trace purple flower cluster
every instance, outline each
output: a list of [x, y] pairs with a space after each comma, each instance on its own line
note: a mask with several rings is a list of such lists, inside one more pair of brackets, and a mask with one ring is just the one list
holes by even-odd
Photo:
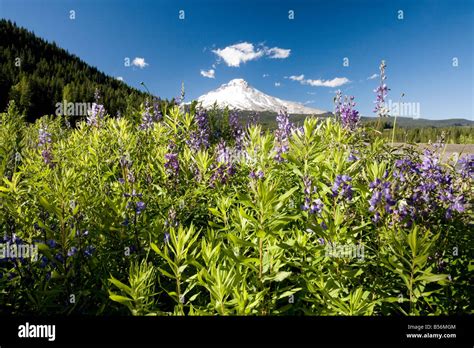
[[461, 157], [458, 162], [458, 172], [461, 176], [461, 177], [465, 179], [470, 178], [474, 178], [474, 154], [468, 154], [468, 155]]
[[257, 125], [259, 122], [259, 114], [256, 112], [250, 114], [248, 119], [247, 122], [247, 127]]
[[258, 180], [263, 180], [265, 176], [263, 171], [261, 170], [260, 170], [256, 172], [255, 171], [251, 171], [250, 170], [249, 177], [254, 180], [260, 179]]
[[276, 119], [279, 128], [275, 132], [275, 138], [277, 143], [276, 150], [277, 153], [274, 158], [278, 162], [283, 162], [282, 154], [288, 152], [288, 140], [291, 133], [293, 127], [289, 119], [289, 114], [285, 111], [280, 111], [277, 116]]
[[197, 150], [204, 148], [205, 149], [209, 148], [210, 144], [210, 132], [209, 119], [207, 114], [205, 110], [198, 110], [195, 115], [195, 120], [197, 129], [191, 133], [189, 142], [188, 143], [192, 149]]
[[341, 90], [337, 90], [334, 99], [334, 114], [336, 117], [336, 118], [340, 117], [343, 103], [342, 98], [342, 94]]
[[337, 175], [334, 183], [332, 189], [333, 197], [337, 197], [344, 198], [350, 201], [352, 198], [353, 194], [353, 190], [351, 185], [352, 179], [350, 176], [346, 175]]
[[160, 108], [160, 99], [158, 98], [154, 98], [153, 101], [153, 116], [155, 121], [158, 122], [162, 120], [163, 118]]
[[169, 152], [165, 154], [164, 158], [165, 158], [164, 168], [169, 177], [177, 179], [179, 174], [180, 169], [178, 157], [178, 154], [174, 152], [175, 150], [175, 146], [172, 142], [168, 147]]
[[52, 140], [51, 135], [52, 134], [47, 131], [47, 127], [43, 127], [39, 129], [39, 135], [38, 146], [41, 150], [41, 154], [43, 158], [44, 163], [52, 167], [54, 166], [52, 153], [51, 150], [51, 146]]
[[104, 117], [105, 113], [105, 109], [103, 105], [99, 103], [100, 98], [101, 98], [98, 90], [96, 89], [94, 96], [95, 96], [95, 102], [93, 103], [91, 108], [88, 112], [87, 120], [87, 124], [91, 126], [99, 127], [100, 120]]
[[146, 204], [144, 202], [140, 201], [136, 203], [136, 211], [135, 209], [137, 216], [139, 213], [140, 215], [142, 211], [146, 208]]
[[381, 206], [385, 211], [387, 213], [393, 213], [393, 207], [395, 206], [396, 202], [393, 196], [392, 184], [388, 181], [383, 181], [378, 178], [376, 180], [370, 183], [369, 187], [372, 191], [372, 195], [369, 201], [369, 211], [375, 214], [372, 220], [377, 223], [380, 219]]
[[[398, 192], [405, 198], [399, 202], [398, 207], [394, 212], [396, 217], [403, 219], [409, 217], [410, 221], [418, 217], [422, 217], [426, 218], [433, 215], [437, 211], [444, 211], [444, 215], [446, 219], [451, 219], [455, 212], [461, 213], [465, 211], [467, 203], [462, 188], [462, 181], [455, 180], [452, 173], [448, 172], [441, 163], [439, 154], [427, 149], [424, 153], [420, 161], [416, 161], [408, 159], [403, 159], [396, 161], [393, 176], [398, 183]], [[458, 172], [462, 178], [465, 171], [461, 170], [463, 172]]]
[[319, 198], [314, 198], [314, 194], [316, 193], [316, 187], [313, 187], [311, 178], [307, 176], [303, 177], [304, 189], [304, 203], [301, 208], [304, 211], [309, 211], [310, 214], [315, 214], [313, 213], [321, 214], [323, 207], [324, 209], [324, 205]]
[[131, 168], [133, 163], [127, 156], [121, 156], [119, 162], [121, 166], [123, 175], [126, 177], [124, 178], [119, 178], [118, 180], [121, 184], [125, 184], [125, 178], [126, 178], [128, 182], [133, 184], [135, 181], [135, 177], [133, 172]]
[[178, 105], [179, 105], [184, 101], [185, 97], [185, 92], [184, 83], [182, 83], [180, 95], [174, 98], [175, 103]]
[[344, 102], [340, 107], [339, 113], [343, 127], [351, 130], [355, 130], [358, 124], [360, 119], [359, 112], [354, 109], [355, 105], [356, 105], [354, 101], [354, 95], [349, 98], [346, 96]]
[[148, 98], [145, 102], [145, 104], [144, 109], [142, 113], [142, 121], [139, 127], [142, 130], [146, 130], [152, 128], [154, 124], [154, 116], [152, 113], [151, 106], [149, 105]]
[[352, 152], [351, 150], [347, 159], [350, 162], [354, 162], [360, 159], [359, 158], [357, 155], [359, 154], [359, 151], [357, 150], [353, 150]]
[[234, 163], [232, 161], [232, 157], [229, 149], [226, 145], [224, 140], [218, 143], [216, 151], [217, 151], [216, 158], [216, 164], [213, 165], [214, 171], [210, 179], [210, 184], [213, 188], [215, 182], [219, 182], [222, 184], [226, 184], [235, 172], [236, 171]]
[[374, 91], [376, 94], [375, 107], [373, 111], [375, 113], [380, 117], [387, 117], [389, 111], [385, 105], [385, 101], [389, 90], [385, 82], [386, 78], [385, 71], [386, 65], [383, 59], [380, 66], [380, 84]]
[[94, 252], [95, 252], [96, 248], [92, 245], [88, 245], [85, 249], [84, 254], [86, 257], [91, 257]]
[[235, 147], [237, 150], [241, 150], [244, 138], [244, 132], [239, 120], [239, 116], [237, 112], [236, 111], [232, 111], [229, 115], [229, 126], [231, 135], [235, 142]]

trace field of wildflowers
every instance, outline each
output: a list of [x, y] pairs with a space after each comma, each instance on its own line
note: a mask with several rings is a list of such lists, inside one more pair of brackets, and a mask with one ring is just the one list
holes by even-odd
[[[286, 113], [279, 113], [277, 131], [264, 130], [256, 122], [240, 120], [235, 112], [211, 113], [193, 104], [189, 108], [153, 99], [135, 113], [114, 118], [108, 116], [97, 95], [88, 118], [72, 127], [66, 118], [45, 116], [32, 124], [25, 123], [13, 103], [1, 116], [0, 131], [0, 252], [0, 312], [11, 314], [224, 315], [416, 315], [472, 313], [473, 191], [474, 157], [470, 155], [441, 161], [440, 144], [420, 153], [416, 149], [397, 151], [379, 136], [376, 129], [361, 127], [353, 99], [336, 94], [335, 118], [307, 118], [302, 127], [295, 127]], [[381, 86], [377, 89], [376, 113], [384, 114], [383, 104], [387, 91], [382, 70]], [[35, 258], [19, 254], [21, 245], [36, 248]]]

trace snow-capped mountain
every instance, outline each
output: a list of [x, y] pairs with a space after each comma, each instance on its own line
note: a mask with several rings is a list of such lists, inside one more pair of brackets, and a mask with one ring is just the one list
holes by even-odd
[[299, 103], [283, 100], [266, 94], [252, 87], [244, 79], [234, 79], [220, 86], [219, 88], [199, 97], [198, 100], [204, 108], [212, 107], [216, 101], [219, 107], [228, 107], [232, 109], [252, 111], [269, 111], [278, 112], [285, 109], [290, 114], [322, 114], [326, 111], [307, 107]]

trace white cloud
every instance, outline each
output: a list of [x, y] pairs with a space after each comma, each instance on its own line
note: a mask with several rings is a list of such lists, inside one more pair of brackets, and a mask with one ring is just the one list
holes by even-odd
[[313, 86], [327, 87], [331, 87], [332, 88], [341, 86], [350, 82], [350, 80], [344, 77], [341, 78], [337, 77], [331, 80], [323, 80], [319, 79], [315, 80], [309, 79], [302, 82], [303, 84], [307, 84]]
[[292, 49], [284, 49], [276, 47], [275, 47], [268, 49], [267, 52], [266, 52], [269, 57], [275, 59], [275, 58], [282, 59], [288, 58], [290, 54], [291, 50]]
[[275, 82], [274, 86], [275, 84], [275, 87], [277, 87], [281, 86], [281, 83], [279, 82]]
[[341, 77], [337, 77], [331, 80], [323, 80], [319, 79], [315, 80], [311, 79], [305, 79], [303, 74], [299, 75], [294, 75], [287, 77], [293, 81], [297, 81], [304, 85], [316, 86], [321, 87], [332, 87], [330, 88], [341, 86], [350, 82], [350, 80], [344, 77], [340, 78]]
[[222, 49], [216, 49], [212, 51], [230, 67], [239, 67], [241, 63], [245, 63], [248, 61], [256, 60], [264, 56], [268, 56], [270, 58], [277, 58], [282, 59], [286, 58], [290, 55], [291, 49], [284, 49], [276, 47], [270, 48], [263, 46], [255, 47], [252, 43], [246, 42], [241, 43], [235, 44], [226, 47]]
[[264, 78], [271, 76], [270, 75], [265, 73], [261, 76]]
[[367, 80], [372, 80], [378, 77], [379, 75], [375, 73], [374, 74], [368, 77]]
[[302, 74], [297, 76], [293, 75], [288, 78], [292, 80], [295, 81], [300, 81], [300, 82], [304, 80], [304, 75]]
[[200, 74], [205, 77], [210, 78], [215, 78], [215, 70], [213, 69], [211, 69], [207, 71], [203, 70], [200, 71]]
[[149, 65], [150, 64], [146, 63], [145, 59], [141, 57], [135, 57], [132, 62], [132, 65], [136, 66], [140, 68], [143, 68]]
[[231, 67], [239, 67], [241, 63], [257, 59], [263, 56], [264, 52], [260, 50], [255, 51], [253, 44], [246, 42], [236, 44], [226, 47], [222, 49], [213, 50], [214, 53], [224, 60], [227, 65]]
[[115, 78], [120, 81], [124, 81], [123, 77], [122, 76], [119, 76]]
[[307, 100], [309, 101], [306, 101], [302, 104], [304, 105], [311, 104], [315, 102], [315, 100]]
[[318, 93], [314, 92], [307, 92], [308, 95], [315, 95]]

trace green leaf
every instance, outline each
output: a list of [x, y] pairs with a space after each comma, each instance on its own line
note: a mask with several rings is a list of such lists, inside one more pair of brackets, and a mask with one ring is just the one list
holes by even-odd
[[116, 301], [114, 302], [125, 303], [132, 302], [132, 299], [122, 296], [114, 294], [110, 294], [109, 296], [111, 300]]
[[417, 280], [422, 281], [424, 281], [428, 283], [435, 282], [439, 282], [447, 279], [448, 276], [445, 274], [429, 274], [427, 275], [425, 274], [418, 277], [417, 276]]
[[124, 284], [118, 280], [116, 279], [113, 276], [108, 280], [120, 289], [124, 291], [128, 294], [131, 295], [132, 291], [130, 287]]

